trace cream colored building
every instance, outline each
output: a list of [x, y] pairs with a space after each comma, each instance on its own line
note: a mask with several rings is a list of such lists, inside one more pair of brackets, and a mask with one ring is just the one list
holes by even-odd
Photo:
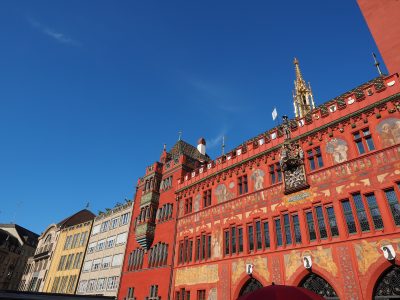
[[60, 229], [64, 227], [62, 223], [57, 224], [52, 224], [46, 228], [46, 229], [39, 237], [38, 241], [38, 245], [34, 254], [34, 255], [29, 258], [25, 268], [24, 273], [22, 278], [18, 289], [21, 291], [42, 291], [44, 285], [45, 277], [47, 274], [50, 267], [51, 260], [56, 246]]
[[113, 296], [117, 296], [119, 284], [130, 223], [133, 203], [129, 201], [123, 205], [119, 205], [95, 218], [87, 249], [78, 285], [77, 294]]
[[44, 286], [42, 292], [73, 294], [75, 293], [78, 280], [90, 233], [95, 215], [91, 212], [87, 210], [83, 210], [66, 219], [69, 226], [65, 226], [60, 229], [57, 242], [52, 257], [48, 274], [44, 280]]

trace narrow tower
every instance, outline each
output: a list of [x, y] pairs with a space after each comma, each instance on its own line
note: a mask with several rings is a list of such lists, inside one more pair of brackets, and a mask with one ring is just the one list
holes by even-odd
[[302, 76], [297, 58], [294, 59], [296, 78], [294, 82], [295, 88], [293, 92], [294, 108], [295, 116], [301, 118], [305, 116], [309, 112], [315, 108], [313, 96], [311, 89], [310, 83], [306, 84]]

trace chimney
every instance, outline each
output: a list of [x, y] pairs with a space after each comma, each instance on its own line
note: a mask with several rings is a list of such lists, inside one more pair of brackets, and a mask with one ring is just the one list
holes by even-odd
[[207, 154], [206, 153], [206, 142], [204, 138], [200, 138], [198, 141], [197, 150], [203, 155]]

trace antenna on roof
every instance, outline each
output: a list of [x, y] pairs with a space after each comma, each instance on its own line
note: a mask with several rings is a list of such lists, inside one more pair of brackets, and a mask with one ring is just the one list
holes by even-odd
[[87, 210], [89, 207], [90, 203], [88, 201], [85, 207]]
[[180, 141], [182, 137], [182, 130], [181, 130], [177, 133], [179, 134], [178, 139], [178, 141]]
[[377, 69], [380, 76], [383, 76], [382, 72], [380, 68], [380, 64], [377, 59], [376, 55], [373, 51], [372, 55], [374, 60], [374, 64]]
[[226, 154], [225, 153], [225, 135], [223, 135], [222, 138], [222, 155]]

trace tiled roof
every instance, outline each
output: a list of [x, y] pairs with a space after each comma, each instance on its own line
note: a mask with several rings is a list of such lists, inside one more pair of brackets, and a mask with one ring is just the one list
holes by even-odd
[[208, 155], [203, 155], [198, 151], [196, 147], [193, 146], [182, 140], [179, 140], [172, 148], [170, 152], [170, 153], [173, 159], [174, 158], [178, 157], [183, 154], [194, 159], [202, 161], [210, 161], [210, 159]]

